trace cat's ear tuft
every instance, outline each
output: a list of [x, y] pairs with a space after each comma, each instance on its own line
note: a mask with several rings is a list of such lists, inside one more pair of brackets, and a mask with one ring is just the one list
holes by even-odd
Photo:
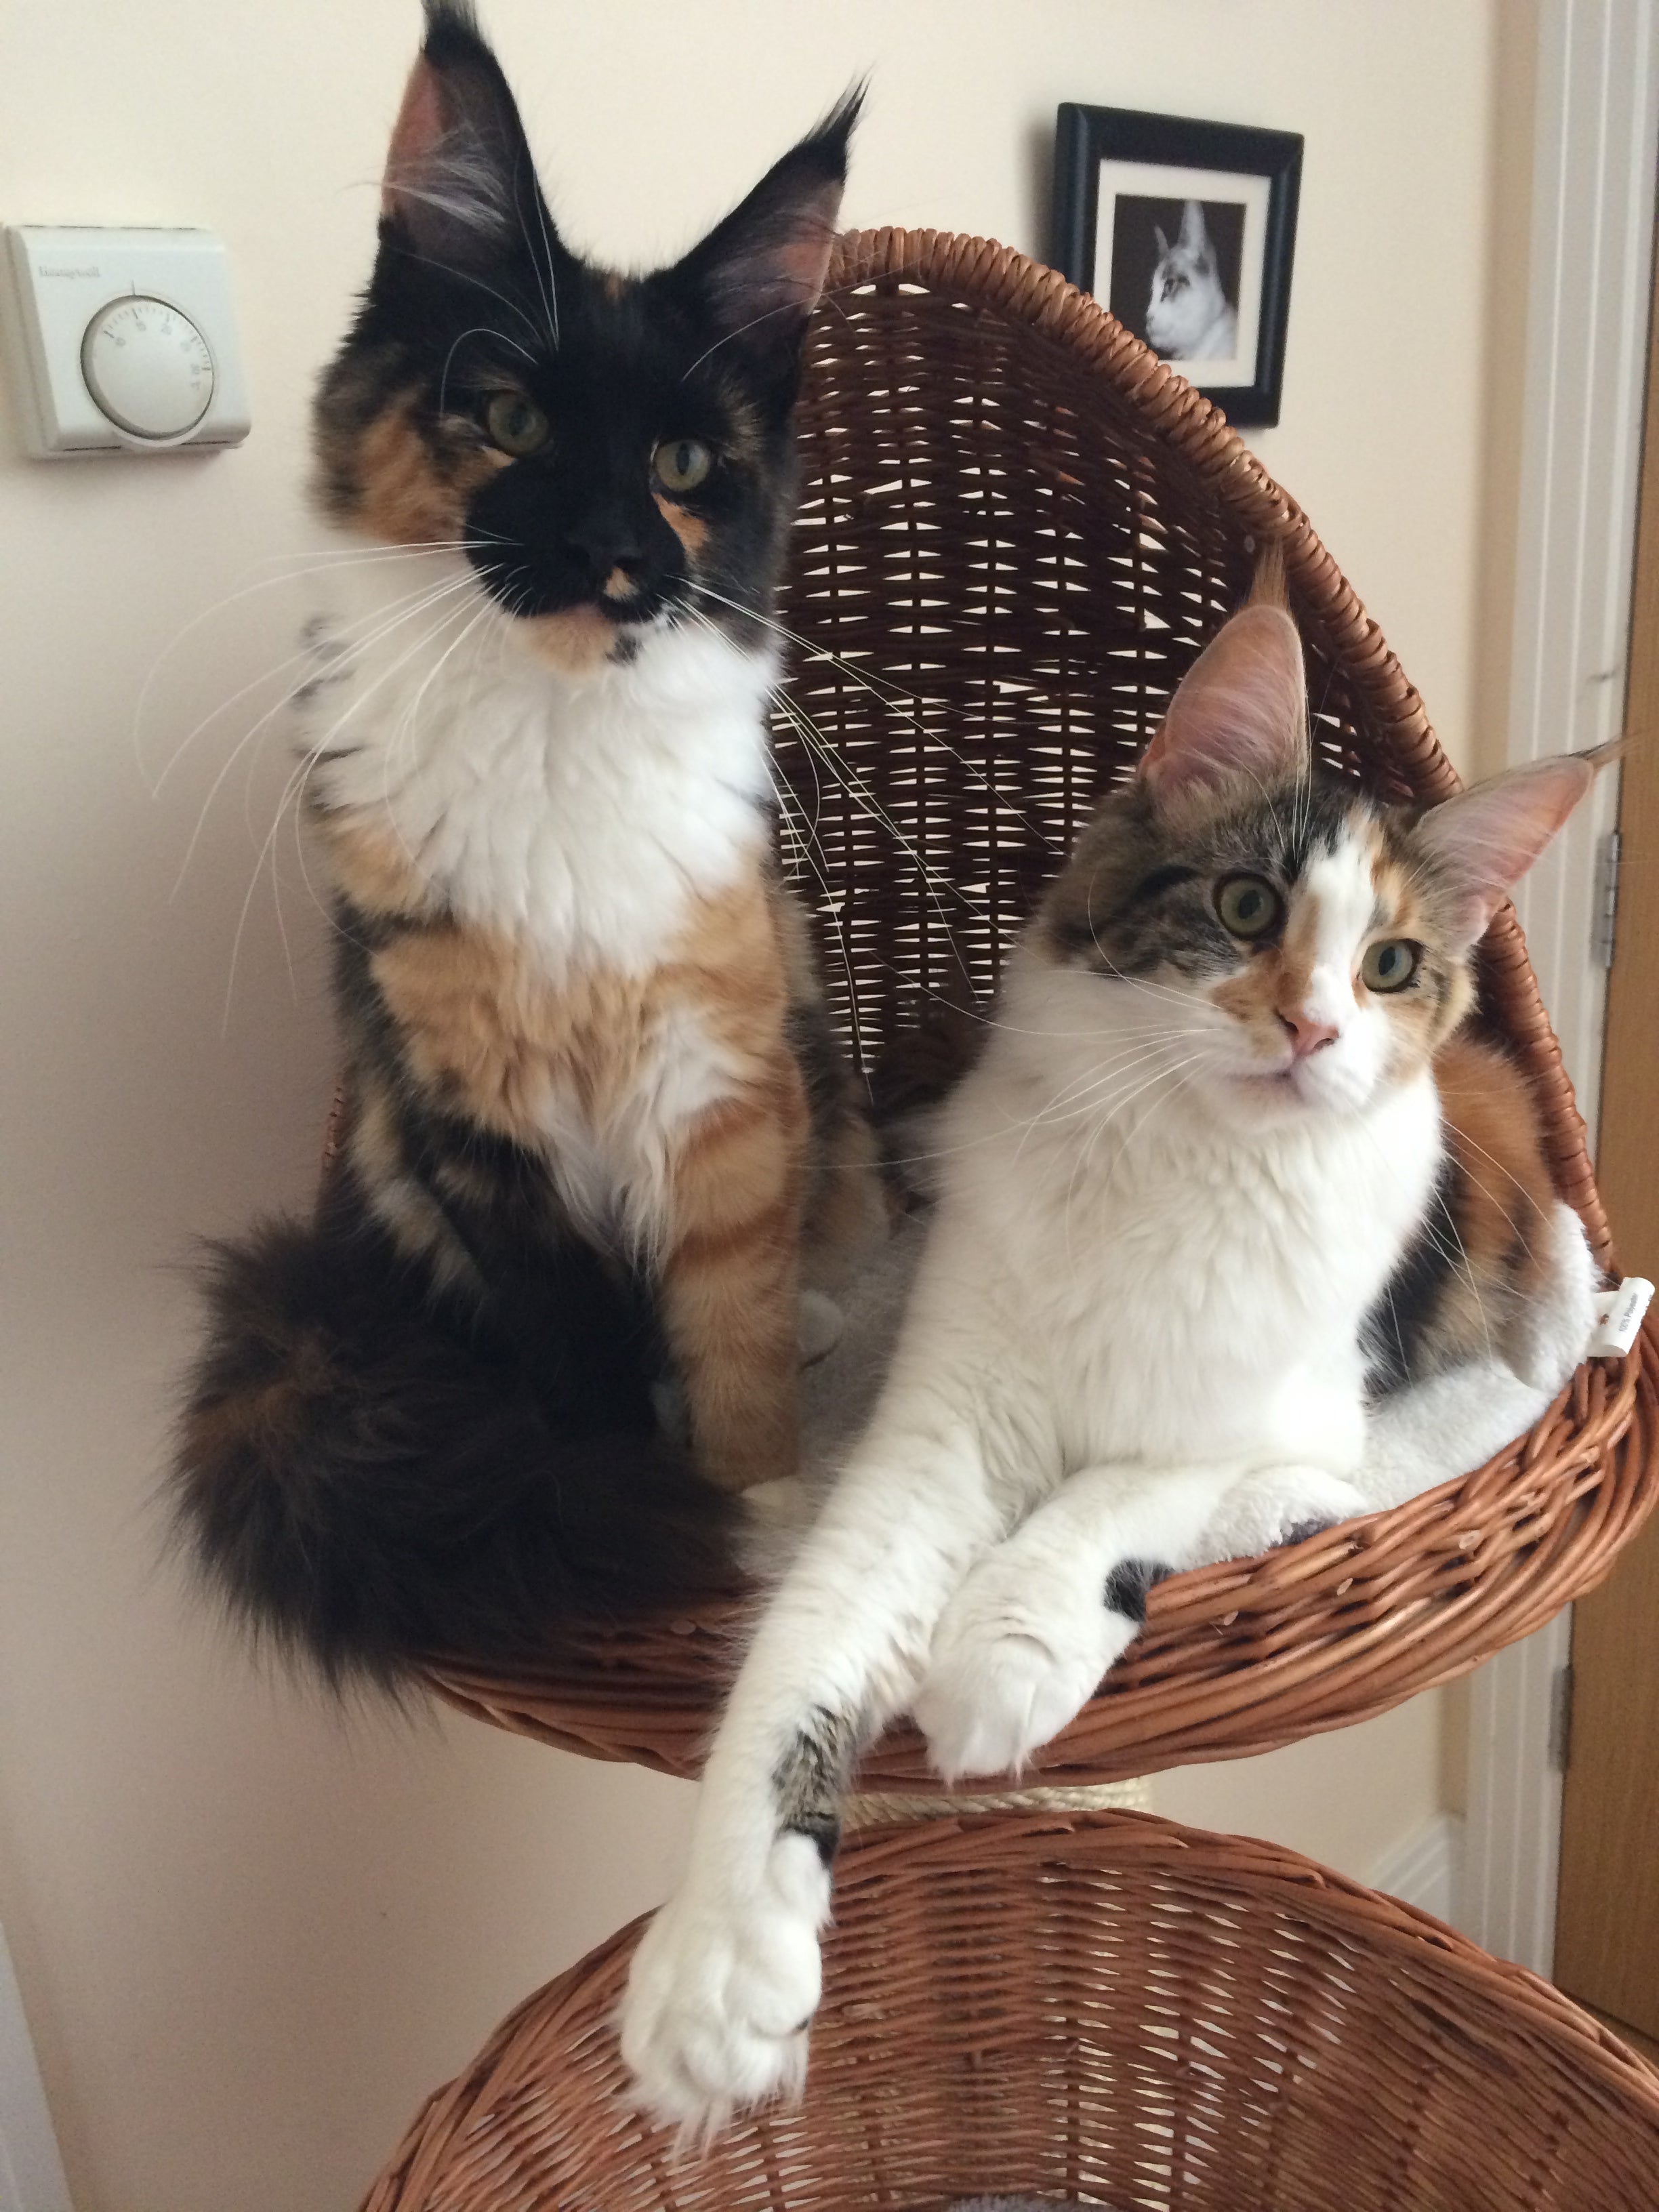
[[1154, 223], [1153, 231], [1157, 243], [1159, 260], [1168, 259], [1170, 250], [1169, 242], [1160, 225]]
[[1184, 201], [1179, 245], [1201, 267], [1210, 258], [1211, 246], [1201, 203], [1194, 198]]
[[1413, 840], [1453, 894], [1456, 950], [1463, 951], [1478, 940], [1515, 885], [1537, 860], [1590, 788], [1597, 770], [1620, 750], [1613, 744], [1588, 753], [1547, 758], [1512, 769], [1435, 805], [1420, 817], [1412, 832]]
[[808, 319], [823, 289], [844, 185], [850, 137], [863, 102], [862, 85], [848, 93], [822, 124], [780, 160], [738, 206], [683, 259], [676, 274], [693, 283], [720, 333], [765, 365], [793, 367]]
[[1309, 761], [1305, 681], [1300, 638], [1284, 605], [1253, 600], [1227, 622], [1182, 679], [1139, 765], [1139, 774], [1158, 799], [1168, 799], [1242, 775], [1262, 786], [1306, 775]]
[[464, 272], [497, 260], [522, 243], [532, 229], [550, 241], [551, 229], [535, 177], [533, 162], [511, 90], [465, 0], [426, 0], [426, 39], [409, 80], [392, 137], [382, 188], [382, 221], [421, 257]]

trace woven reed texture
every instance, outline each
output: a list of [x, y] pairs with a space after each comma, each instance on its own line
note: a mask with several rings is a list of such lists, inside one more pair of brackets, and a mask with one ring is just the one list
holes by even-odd
[[[783, 609], [793, 659], [777, 726], [786, 856], [823, 921], [827, 982], [847, 1040], [867, 1063], [933, 1001], [988, 994], [1005, 946], [1101, 791], [1131, 771], [1182, 673], [1247, 591], [1259, 546], [1277, 538], [1307, 652], [1317, 743], [1328, 763], [1395, 796], [1441, 797], [1456, 787], [1413, 688], [1310, 526], [1212, 408], [1085, 295], [1011, 250], [969, 239], [885, 230], [842, 240], [826, 304], [814, 322], [799, 418], [804, 488]], [[1039, 1763], [1050, 1783], [1085, 1785], [1206, 1759], [1241, 1755], [1364, 1718], [1472, 1667], [1595, 1584], [1655, 1500], [1653, 1338], [1628, 1359], [1585, 1368], [1534, 1433], [1467, 1480], [1267, 1559], [1179, 1576], [1152, 1592], [1146, 1631], [1084, 1715]], [[509, 1682], [440, 1667], [433, 1686], [466, 1711], [569, 1749], [695, 1773], [743, 1625], [741, 1607], [602, 1632]], [[1513, 917], [1506, 908], [1482, 948], [1482, 1020], [1509, 1043], [1539, 1095], [1559, 1186], [1609, 1254], [1579, 1120]], [[936, 1790], [913, 1734], [898, 1730], [872, 1754], [861, 1785], [878, 1793]]]
[[365, 2212], [928, 2212], [979, 2191], [1193, 2212], [1650, 2212], [1659, 2192], [1659, 2076], [1547, 1984], [1488, 1955], [1427, 1917], [1270, 1844], [1203, 1833], [1132, 1813], [1024, 1819], [1004, 1814], [868, 1832], [843, 1851], [805, 2103], [738, 2123], [705, 2159], [676, 2159], [672, 2141], [630, 2113], [611, 2021], [638, 1928], [624, 1931], [514, 2013], [464, 2075], [431, 2099], [366, 2202]]

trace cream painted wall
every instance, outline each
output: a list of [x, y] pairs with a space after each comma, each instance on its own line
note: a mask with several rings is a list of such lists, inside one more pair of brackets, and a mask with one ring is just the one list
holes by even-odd
[[[249, 1668], [157, 1566], [150, 1494], [188, 1313], [173, 1267], [189, 1240], [307, 1194], [330, 1072], [317, 919], [290, 847], [281, 859], [288, 953], [257, 855], [283, 774], [277, 744], [233, 759], [263, 690], [203, 731], [153, 800], [134, 750], [135, 702], [160, 654], [141, 746], [151, 777], [204, 714], [287, 652], [295, 602], [268, 562], [307, 542], [296, 501], [307, 388], [368, 265], [378, 160], [416, 33], [413, 0], [228, 7], [204, 0], [0, 0], [0, 219], [204, 223], [230, 246], [256, 422], [246, 448], [220, 459], [29, 465], [0, 428], [3, 805], [7, 1379], [0, 1425], [0, 1899], [80, 2212], [322, 2212], [351, 2203], [418, 2100], [526, 1990], [662, 1892], [684, 1826], [689, 1792], [646, 1774], [586, 1765], [446, 1719], [339, 1717]], [[1486, 351], [1495, 0], [494, 0], [489, 9], [571, 238], [627, 260], [674, 248], [716, 213], [860, 70], [874, 71], [849, 216], [979, 231], [1039, 251], [1053, 108], [1069, 97], [1302, 129], [1308, 146], [1282, 428], [1257, 441], [1388, 630], [1461, 757], [1481, 734], [1475, 686], [1484, 425], [1512, 365]], [[1429, 1698], [1346, 1739], [1160, 1782], [1169, 1809], [1283, 1837], [1361, 1873], [1436, 1804], [1438, 1702]]]

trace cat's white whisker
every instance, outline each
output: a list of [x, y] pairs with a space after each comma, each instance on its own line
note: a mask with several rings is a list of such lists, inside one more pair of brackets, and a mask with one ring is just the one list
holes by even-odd
[[[236, 763], [305, 688], [304, 683], [293, 688], [258, 718], [230, 752], [216, 775], [200, 810], [168, 900], [176, 899], [188, 872], [205, 825], [218, 793]], [[459, 581], [441, 586], [371, 635], [375, 640], [428, 610], [434, 603], [463, 586]]]
[[554, 264], [553, 244], [543, 198], [532, 181], [532, 196], [540, 235], [544, 259], [538, 261], [532, 244], [531, 255], [542, 298], [553, 351], [558, 352], [561, 342], [556, 270]]
[[985, 910], [968, 895], [934, 872], [865, 783], [836, 750], [797, 703], [781, 692], [773, 695], [812, 754], [897, 843], [915, 867], [947, 930], [949, 924], [940, 893], [947, 893], [971, 912], [982, 915]]
[[[312, 646], [307, 642], [264, 669], [208, 711], [179, 744], [149, 788], [149, 797], [157, 798], [179, 762], [200, 734], [232, 706], [299, 662], [313, 663], [315, 656]], [[168, 657], [199, 624], [254, 592], [296, 581], [294, 574], [283, 574], [250, 585], [222, 599], [185, 626], [156, 660], [141, 689], [134, 718], [133, 743], [141, 775], [146, 775], [142, 751], [142, 720], [150, 689]], [[423, 584], [406, 596], [409, 600], [417, 598], [430, 586]], [[291, 691], [277, 702], [278, 711], [292, 695]]]
[[1033, 1118], [1032, 1127], [1051, 1127], [1088, 1110], [1094, 1096], [1113, 1079], [1113, 1074], [1125, 1064], [1141, 1065], [1164, 1053], [1170, 1043], [1203, 1036], [1207, 1040], [1212, 1033], [1202, 1026], [1158, 1031], [1150, 1040], [1131, 1044], [1097, 1064], [1088, 1074], [1061, 1089]]
[[448, 348], [438, 381], [438, 410], [441, 414], [447, 411], [448, 380], [455, 353], [468, 338], [477, 336], [488, 336], [505, 345], [534, 366], [536, 356], [528, 348], [490, 326], [473, 325], [458, 334]]
[[896, 706], [895, 700], [904, 699], [917, 706], [938, 704], [942, 713], [949, 711], [943, 702], [929, 702], [925, 696], [907, 692], [885, 678], [879, 684], [850, 660], [737, 600], [725, 598], [696, 581], [691, 587], [703, 595], [749, 617], [804, 653], [807, 663], [830, 665], [877, 700], [930, 746], [948, 754], [1002, 812], [1022, 825], [1045, 847], [1051, 842], [1043, 832], [997, 787], [994, 780], [977, 763], [952, 747], [939, 728]]
[[[277, 925], [292, 981], [292, 965], [276, 868], [276, 847], [281, 827], [290, 806], [318, 766], [327, 757], [335, 735], [346, 715], [329, 731], [303, 749], [278, 798], [270, 825], [259, 846], [233, 937], [222, 1019], [222, 1034], [228, 1034], [240, 948], [258, 884], [268, 858], [271, 861], [273, 892]], [[410, 654], [433, 641], [461, 609], [448, 610], [434, 627], [409, 647]]]
[[270, 827], [260, 845], [240, 908], [231, 948], [221, 1024], [221, 1037], [228, 1036], [240, 947], [255, 892], [268, 855], [272, 858], [272, 884], [276, 923], [291, 990], [296, 988], [290, 948], [283, 914], [275, 868], [275, 844], [292, 800], [298, 795], [318, 757], [314, 751], [303, 754], [288, 778], [276, 802]]

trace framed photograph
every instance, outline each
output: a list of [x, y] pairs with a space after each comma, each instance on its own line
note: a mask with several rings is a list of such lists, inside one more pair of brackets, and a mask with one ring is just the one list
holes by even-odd
[[1278, 422], [1304, 139], [1297, 134], [1069, 103], [1060, 106], [1055, 153], [1054, 266], [1107, 307], [1113, 315], [1241, 426], [1268, 426]]

